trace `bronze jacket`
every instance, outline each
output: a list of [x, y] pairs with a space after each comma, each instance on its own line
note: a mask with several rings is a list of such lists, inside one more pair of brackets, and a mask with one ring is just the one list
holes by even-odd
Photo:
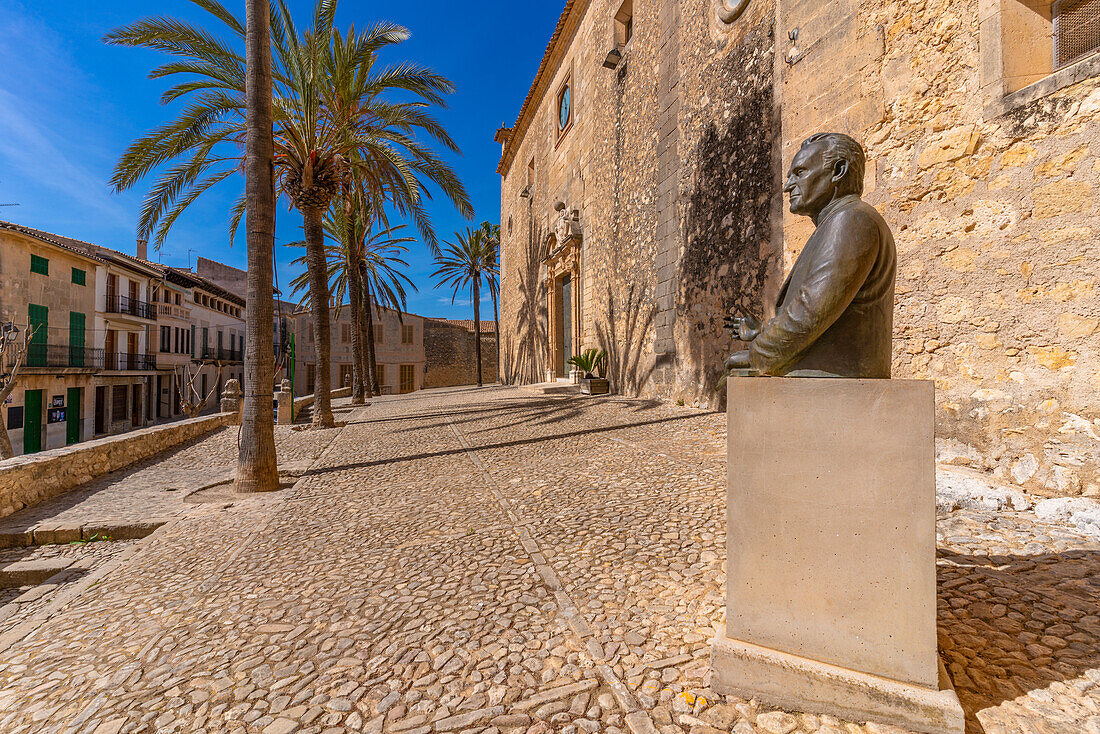
[[857, 196], [848, 195], [831, 202], [819, 215], [816, 229], [797, 259], [778, 296], [776, 312], [750, 346], [751, 367], [765, 374], [798, 376], [827, 375], [855, 378], [889, 378], [891, 373], [891, 345], [897, 253], [890, 229], [880, 214]]

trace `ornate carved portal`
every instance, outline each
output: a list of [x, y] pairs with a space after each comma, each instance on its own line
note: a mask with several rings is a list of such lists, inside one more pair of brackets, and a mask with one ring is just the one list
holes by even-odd
[[581, 341], [581, 259], [580, 255], [582, 238], [579, 211], [567, 209], [560, 200], [555, 207], [559, 214], [553, 231], [546, 240], [544, 267], [548, 318], [548, 345], [549, 365], [547, 378], [552, 379], [571, 376], [572, 366], [566, 363], [568, 359], [578, 353]]

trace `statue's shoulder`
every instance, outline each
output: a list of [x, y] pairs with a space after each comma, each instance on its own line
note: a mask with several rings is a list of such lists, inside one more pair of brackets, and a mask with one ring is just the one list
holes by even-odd
[[880, 232], [885, 225], [885, 221], [879, 212], [871, 205], [857, 197], [852, 197], [836, 210], [833, 216], [829, 217], [827, 224], [830, 229], [848, 232], [860, 233], [865, 232], [869, 234], [876, 232]]

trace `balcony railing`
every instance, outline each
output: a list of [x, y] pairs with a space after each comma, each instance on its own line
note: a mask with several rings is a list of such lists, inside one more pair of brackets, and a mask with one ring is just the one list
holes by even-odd
[[157, 303], [156, 308], [158, 316], [167, 317], [171, 317], [183, 320], [189, 320], [191, 313], [190, 309], [178, 305], [162, 303]]
[[239, 349], [232, 349], [212, 347], [205, 347], [199, 350], [199, 359], [206, 361], [231, 362], [239, 362], [243, 361], [243, 352]]
[[98, 349], [64, 345], [43, 344], [33, 344], [29, 347], [26, 359], [26, 367], [31, 368], [48, 368], [63, 369], [67, 368], [98, 369], [104, 369], [104, 349]]
[[147, 319], [155, 319], [155, 312], [152, 304], [124, 296], [107, 294], [106, 299], [106, 306], [105, 311], [109, 313], [124, 314]]
[[130, 353], [107, 353], [105, 356], [105, 362], [104, 369], [111, 371], [129, 371], [154, 370], [156, 362], [155, 356], [150, 354]]

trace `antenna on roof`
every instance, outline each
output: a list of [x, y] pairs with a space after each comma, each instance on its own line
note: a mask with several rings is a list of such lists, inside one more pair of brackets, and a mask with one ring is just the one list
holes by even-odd
[[20, 204], [18, 203], [2, 203], [4, 204], [0, 204], [0, 207], [11, 207], [20, 206]]

